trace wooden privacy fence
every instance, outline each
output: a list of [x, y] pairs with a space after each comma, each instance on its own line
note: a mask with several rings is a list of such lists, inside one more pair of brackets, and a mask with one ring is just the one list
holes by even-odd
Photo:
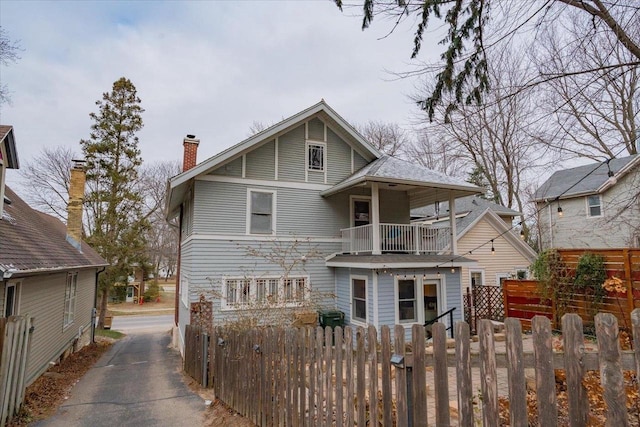
[[25, 389], [25, 376], [31, 324], [30, 317], [26, 316], [14, 316], [7, 318], [0, 318], [0, 397], [0, 426], [4, 427], [8, 421], [18, 412], [23, 402]]
[[190, 325], [186, 325], [185, 334], [185, 353], [183, 367], [184, 371], [193, 378], [197, 380], [200, 384], [206, 387], [208, 383], [208, 360], [209, 338], [208, 334], [204, 333], [201, 328]]
[[[626, 293], [617, 294], [611, 293], [604, 297], [602, 302], [597, 305], [597, 311], [610, 313], [614, 314], [625, 327], [630, 327], [630, 320], [631, 312], [636, 308], [640, 308], [640, 249], [603, 249], [575, 250], [559, 249], [558, 253], [570, 272], [575, 272], [580, 257], [586, 253], [600, 254], [604, 259], [605, 269], [608, 277], [618, 277], [622, 280], [626, 288]], [[505, 317], [517, 317], [523, 321], [523, 327], [529, 328], [531, 319], [536, 315], [542, 315], [550, 318], [554, 327], [557, 327], [560, 316], [565, 313], [578, 313], [586, 323], [592, 324], [594, 312], [592, 305], [592, 298], [582, 295], [578, 292], [562, 297], [557, 303], [542, 296], [539, 290], [538, 282], [534, 280], [505, 280], [503, 286]]]
[[[617, 319], [609, 313], [596, 315], [596, 329], [600, 352], [585, 352], [581, 318], [574, 314], [565, 315], [562, 322], [564, 353], [553, 352], [550, 319], [538, 316], [532, 320], [533, 352], [524, 352], [520, 321], [512, 318], [505, 320], [506, 334], [505, 353], [497, 354], [491, 321], [483, 320], [479, 322], [479, 351], [471, 352], [469, 326], [461, 321], [455, 325], [455, 354], [447, 351], [445, 325], [433, 324], [433, 350], [426, 352], [424, 326], [414, 325], [411, 331], [411, 353], [406, 352], [405, 329], [400, 325], [395, 326], [393, 343], [390, 327], [382, 326], [379, 337], [375, 328], [317, 328], [297, 329], [269, 328], [241, 331], [216, 328], [209, 342], [209, 363], [215, 396], [259, 426], [424, 426], [428, 425], [447, 426], [456, 423], [461, 426], [475, 426], [481, 418], [483, 426], [499, 426], [498, 371], [507, 371], [509, 426], [529, 426], [525, 368], [534, 368], [537, 397], [537, 418], [540, 426], [551, 427], [559, 425], [554, 369], [564, 369], [566, 375], [568, 415], [571, 427], [586, 426], [589, 418], [589, 401], [583, 380], [586, 370], [599, 370], [606, 408], [607, 426], [628, 426], [623, 370], [640, 370], [640, 309], [632, 314], [636, 351], [619, 351]], [[474, 393], [480, 390], [479, 408], [473, 408]], [[479, 384], [473, 384], [471, 375], [479, 369]], [[458, 401], [457, 411], [450, 410], [450, 400]]]

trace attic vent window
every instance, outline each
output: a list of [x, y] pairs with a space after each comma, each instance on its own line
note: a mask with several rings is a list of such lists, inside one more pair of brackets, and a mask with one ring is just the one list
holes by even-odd
[[324, 171], [324, 160], [325, 146], [322, 144], [318, 144], [312, 143], [308, 145], [308, 170], [313, 171]]

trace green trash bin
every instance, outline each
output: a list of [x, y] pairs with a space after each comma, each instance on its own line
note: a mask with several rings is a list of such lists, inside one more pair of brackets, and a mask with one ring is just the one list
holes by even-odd
[[[344, 323], [345, 315], [342, 311], [336, 310], [319, 310], [318, 314], [320, 326], [324, 328], [329, 327], [333, 330], [336, 326], [344, 327]], [[332, 343], [335, 344], [335, 335], [332, 335]]]

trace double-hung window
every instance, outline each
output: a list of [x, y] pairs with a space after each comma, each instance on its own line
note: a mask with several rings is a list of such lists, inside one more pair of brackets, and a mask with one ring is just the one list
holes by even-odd
[[587, 197], [587, 217], [598, 217], [602, 215], [602, 203], [600, 195], [592, 195]]
[[399, 278], [398, 283], [398, 292], [397, 296], [398, 298], [397, 302], [398, 306], [398, 319], [400, 323], [410, 323], [418, 321], [417, 305], [416, 284], [415, 280], [407, 279], [403, 280]]
[[276, 191], [260, 190], [250, 190], [248, 192], [247, 230], [247, 234], [275, 234], [275, 217], [276, 195]]
[[65, 327], [73, 323], [74, 319], [75, 311], [77, 288], [77, 273], [68, 273], [67, 278], [65, 289], [64, 310], [64, 320], [63, 324]]
[[352, 293], [352, 309], [351, 314], [354, 321], [367, 322], [367, 301], [366, 297], [367, 283], [365, 277], [351, 277]]
[[478, 270], [472, 271], [474, 270], [470, 271], [470, 277], [471, 285], [474, 286], [480, 286], [484, 285], [483, 274], [483, 272]]

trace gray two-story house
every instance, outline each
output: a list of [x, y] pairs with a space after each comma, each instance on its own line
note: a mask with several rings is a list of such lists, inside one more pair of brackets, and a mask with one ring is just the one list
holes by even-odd
[[268, 323], [274, 313], [322, 308], [332, 308], [344, 311], [347, 325], [406, 325], [421, 324], [453, 308], [454, 320], [462, 317], [462, 295], [459, 267], [475, 263], [457, 254], [455, 220], [452, 227], [411, 224], [410, 212], [413, 208], [446, 201], [454, 207], [456, 198], [481, 193], [481, 189], [464, 181], [380, 153], [326, 103], [322, 101], [200, 163], [196, 161], [197, 139], [191, 134], [184, 141], [184, 172], [170, 179], [168, 185], [167, 220], [178, 222], [180, 229], [179, 278], [176, 321], [182, 337], [199, 301], [210, 301], [213, 324], [251, 319], [250, 314], [260, 313], [254, 321]]
[[541, 249], [558, 248], [613, 248], [640, 247], [640, 155], [634, 155], [557, 171], [534, 193], [538, 214], [538, 224]]

